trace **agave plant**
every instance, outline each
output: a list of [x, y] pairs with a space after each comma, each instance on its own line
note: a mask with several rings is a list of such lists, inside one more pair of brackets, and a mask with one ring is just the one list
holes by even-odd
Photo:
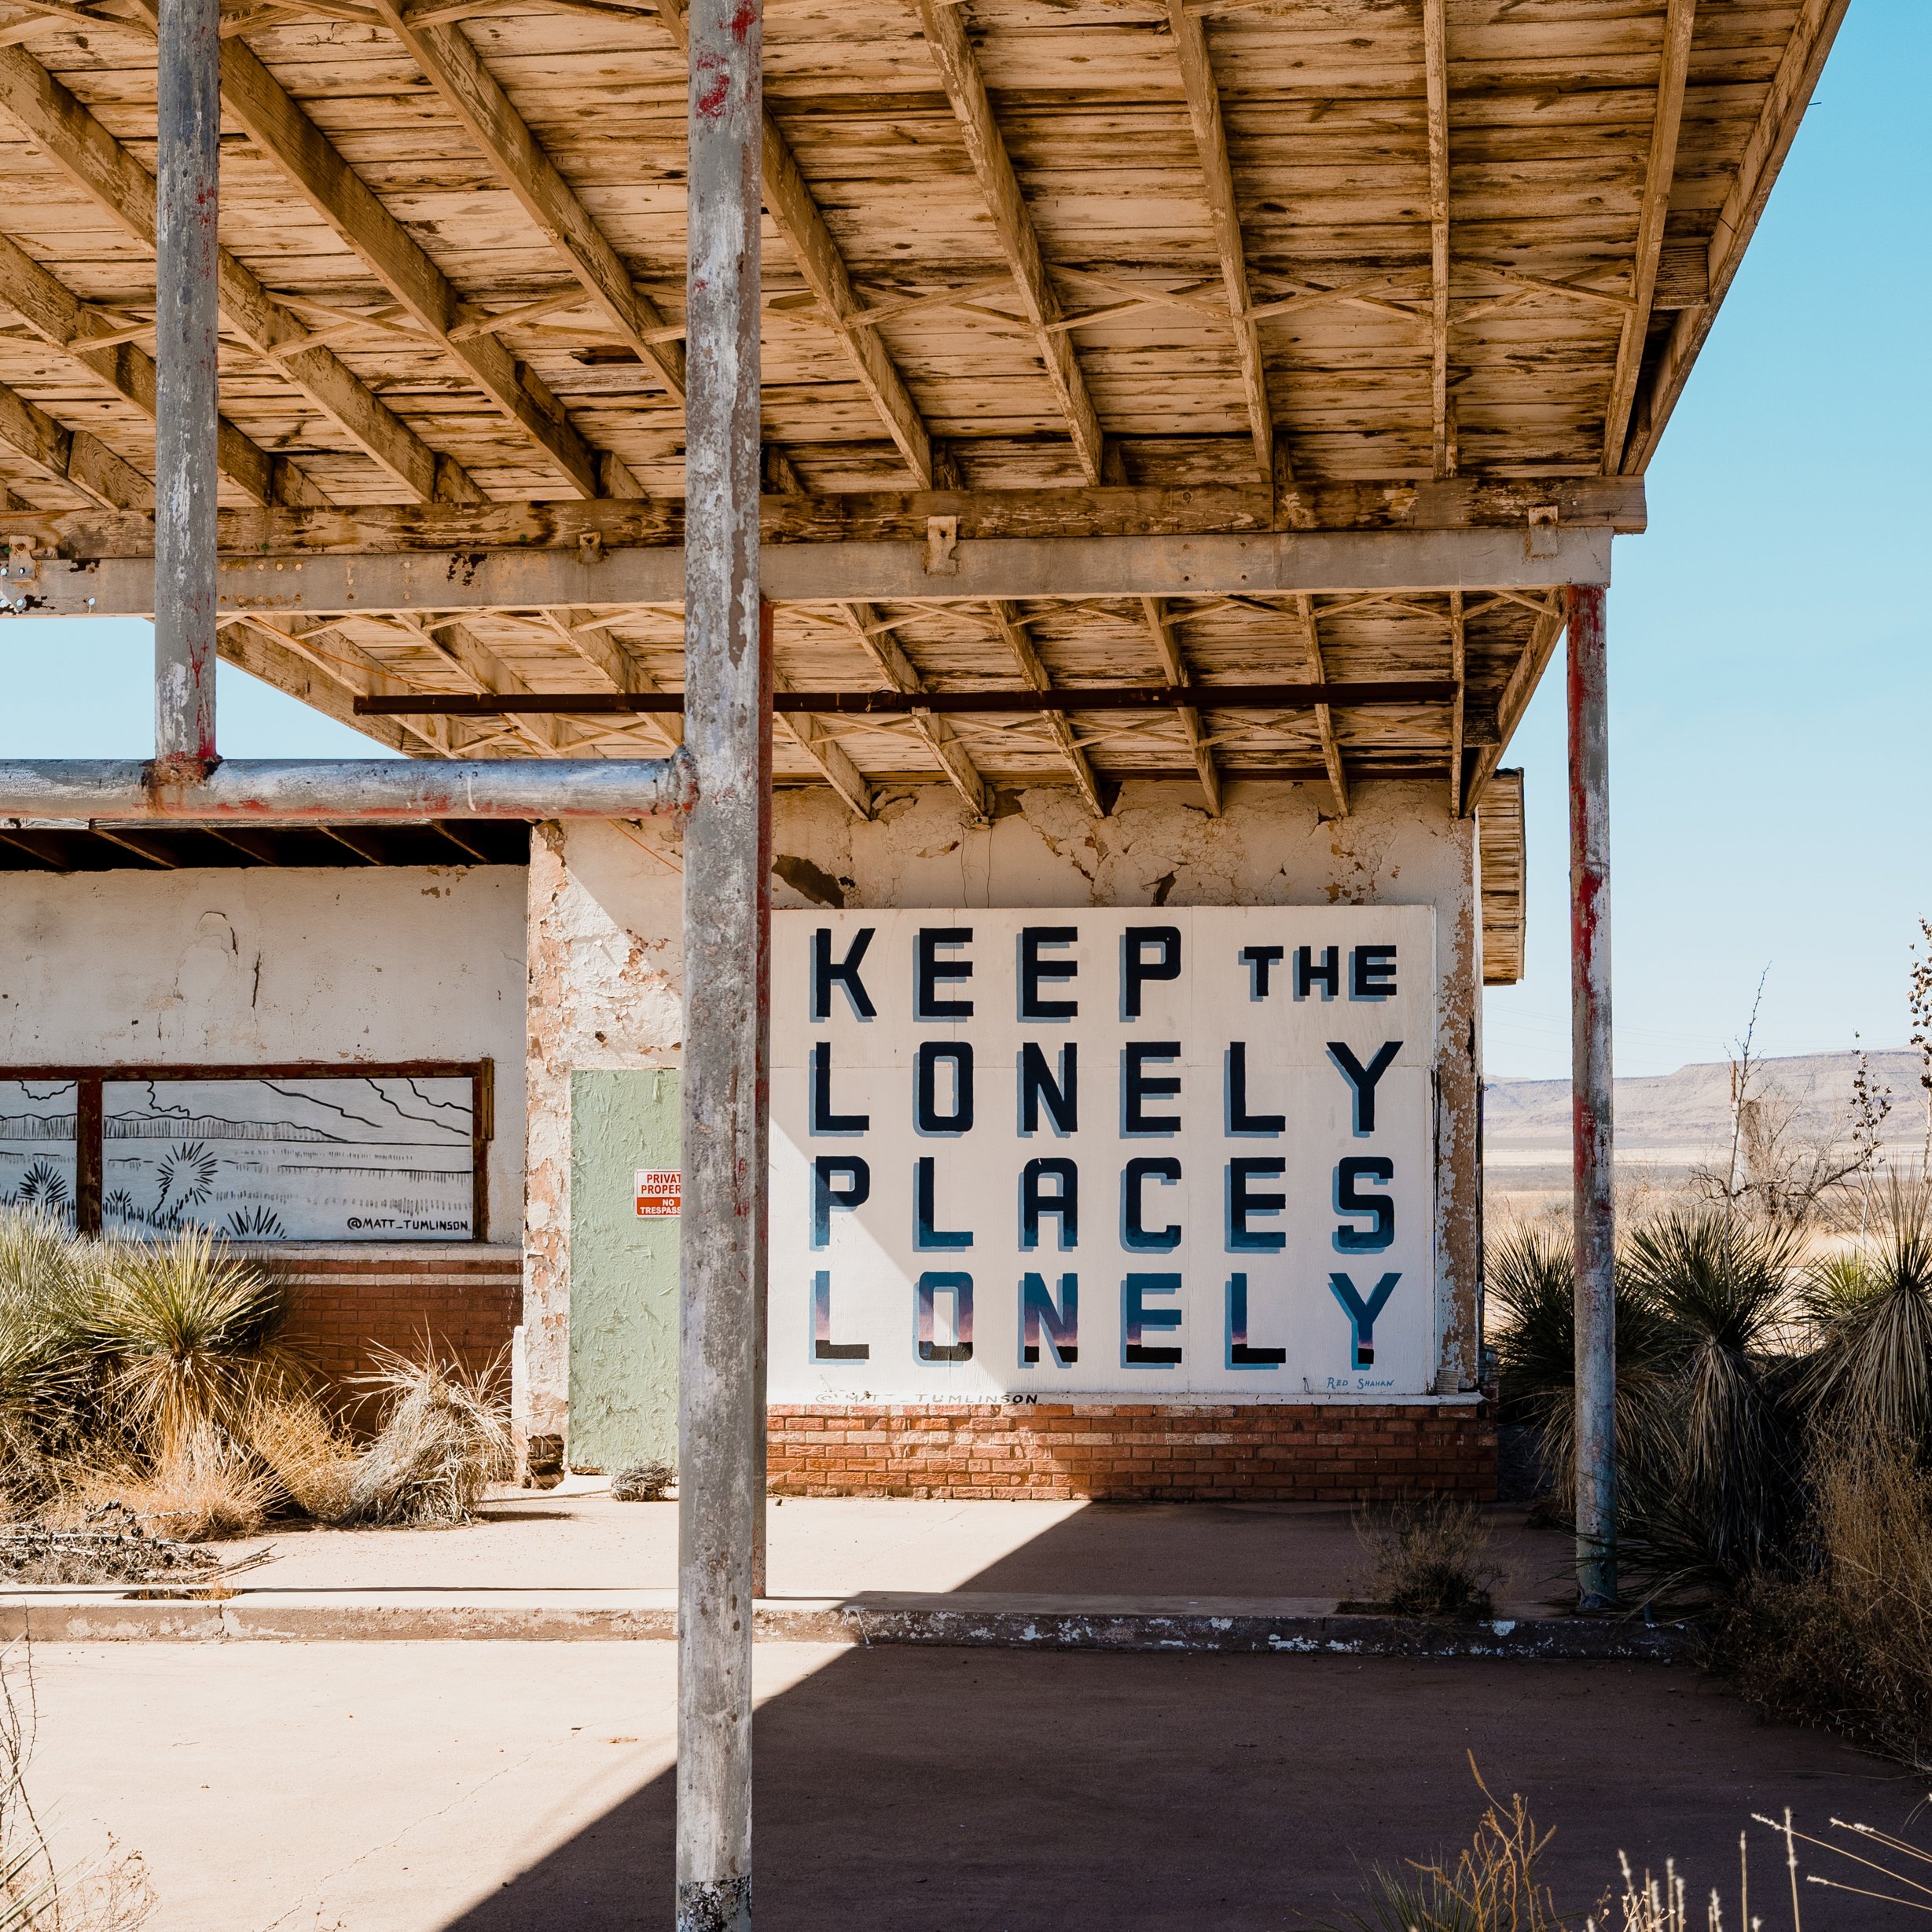
[[1925, 1187], [1893, 1181], [1890, 1185], [1877, 1231], [1856, 1250], [1821, 1258], [1807, 1272], [1802, 1303], [1814, 1343], [1802, 1383], [1802, 1395], [1818, 1420], [1853, 1433], [1894, 1438], [1912, 1443], [1923, 1459], [1932, 1454], [1932, 1197]]
[[1730, 1570], [1762, 1559], [1782, 1526], [1791, 1497], [1794, 1431], [1785, 1356], [1778, 1346], [1791, 1315], [1796, 1239], [1790, 1231], [1762, 1227], [1737, 1215], [1707, 1210], [1666, 1214], [1635, 1230], [1624, 1246], [1620, 1266], [1634, 1295], [1651, 1307], [1664, 1328], [1664, 1353], [1675, 1386], [1672, 1405], [1675, 1455], [1661, 1496], [1633, 1497], [1638, 1507], [1667, 1503], [1670, 1516], [1699, 1525], [1711, 1563]]
[[135, 1431], [160, 1450], [212, 1425], [233, 1432], [249, 1405], [289, 1367], [275, 1339], [287, 1313], [285, 1290], [274, 1274], [233, 1256], [207, 1230], [187, 1227], [160, 1241], [110, 1244], [88, 1320], [96, 1345], [112, 1360], [112, 1387]]

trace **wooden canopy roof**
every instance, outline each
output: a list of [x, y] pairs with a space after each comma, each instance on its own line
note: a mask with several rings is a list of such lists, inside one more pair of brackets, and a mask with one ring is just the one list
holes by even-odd
[[[1395, 773], [1442, 779], [1464, 810], [1486, 784], [1561, 628], [1548, 573], [1466, 568], [1295, 590], [1184, 575], [1178, 592], [1064, 589], [1050, 569], [1013, 595], [949, 594], [944, 553], [989, 529], [1085, 540], [1235, 531], [1515, 529], [1533, 560], [1541, 527], [1641, 527], [1641, 476], [1747, 243], [1845, 7], [1835, 0], [767, 0], [762, 406], [773, 536], [898, 516], [942, 561], [913, 597], [825, 569], [775, 612], [779, 682], [810, 691], [1438, 681], [1440, 700], [861, 717], [787, 714], [779, 729], [779, 779], [829, 782], [861, 812], [881, 781], [948, 781], [983, 810], [998, 784], [1071, 781], [1099, 808], [1117, 779], [1263, 777], [1321, 777], [1344, 810], [1352, 782]], [[242, 0], [225, 10], [222, 299], [224, 543], [251, 555], [675, 543], [682, 453], [685, 0]], [[0, 0], [0, 510], [15, 550], [69, 558], [135, 553], [152, 494], [154, 55], [150, 0]], [[224, 655], [411, 753], [634, 754], [675, 737], [674, 716], [355, 717], [354, 698], [674, 690], [682, 676], [677, 597], [531, 594], [329, 611], [285, 599], [230, 612]]]

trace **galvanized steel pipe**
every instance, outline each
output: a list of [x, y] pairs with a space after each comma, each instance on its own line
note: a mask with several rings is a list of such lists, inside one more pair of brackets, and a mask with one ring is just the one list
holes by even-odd
[[1604, 590], [1574, 585], [1566, 592], [1571, 889], [1577, 1558], [1580, 1601], [1585, 1608], [1613, 1605], [1618, 1596], [1614, 1283], [1615, 1254], [1607, 652]]
[[219, 0], [158, 0], [156, 442], [155, 488], [156, 755], [184, 773], [205, 767], [215, 756], [215, 681], [216, 677], [218, 349], [216, 274], [218, 253], [220, 16]]
[[771, 671], [759, 608], [761, 0], [699, 0], [689, 10], [685, 743], [696, 760], [699, 796], [684, 841], [685, 999], [679, 1434], [680, 1560], [676, 1922], [680, 1932], [750, 1932], [752, 1677], [755, 1547], [759, 1508], [759, 1290], [766, 1227], [769, 945], [768, 828]]
[[182, 779], [159, 761], [37, 761], [0, 763], [0, 819], [224, 821], [255, 824], [429, 820], [468, 817], [531, 820], [572, 817], [628, 818], [690, 809], [695, 795], [695, 767], [687, 754], [658, 760], [512, 760], [228, 761], [218, 762], [204, 779]]

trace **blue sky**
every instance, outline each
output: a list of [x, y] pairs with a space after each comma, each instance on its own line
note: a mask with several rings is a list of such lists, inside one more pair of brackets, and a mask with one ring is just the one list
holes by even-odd
[[[1857, 0], [1750, 250], [1649, 475], [1650, 535], [1618, 540], [1609, 621], [1612, 671], [1614, 1001], [1619, 1072], [1640, 1074], [1721, 1056], [1745, 1026], [1759, 977], [1769, 968], [1757, 1045], [1774, 1055], [1903, 1043], [1909, 949], [1932, 902], [1927, 720], [1932, 719], [1932, 551], [1922, 452], [1932, 446], [1932, 245], [1923, 185], [1932, 178], [1932, 124], [1920, 92], [1932, 63], [1932, 9], [1922, 0]], [[0, 756], [142, 756], [152, 751], [148, 627], [99, 620], [0, 630]], [[1522, 983], [1486, 995], [1488, 1067], [1493, 1076], [1563, 1077], [1568, 1071], [1566, 811], [1562, 680], [1548, 676], [1509, 754], [1526, 769], [1530, 839], [1529, 963]], [[220, 692], [222, 747], [232, 756], [370, 755], [370, 742], [224, 667]]]

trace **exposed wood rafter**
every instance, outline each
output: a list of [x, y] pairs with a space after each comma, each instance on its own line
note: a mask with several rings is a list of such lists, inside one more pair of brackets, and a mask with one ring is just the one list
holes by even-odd
[[[1142, 612], [1169, 685], [1181, 686], [1189, 681], [1178, 636], [1177, 623], [1164, 599], [1144, 596], [1140, 600]], [[1177, 710], [1207, 799], [1210, 815], [1219, 816], [1222, 810], [1223, 789], [1221, 776], [1199, 709], [1185, 705]]]
[[1626, 472], [1640, 472], [1649, 461], [1734, 278], [1810, 100], [1850, 0], [1804, 0], [1758, 120], [1747, 142], [1718, 215], [1707, 249], [1706, 290], [1703, 301], [1682, 310], [1658, 358], [1619, 467]]
[[1543, 607], [1529, 640], [1511, 674], [1498, 703], [1495, 738], [1478, 752], [1469, 781], [1464, 806], [1465, 815], [1475, 814], [1538, 684], [1565, 626], [1560, 596]]
[[[90, 315], [76, 296], [9, 237], [0, 234], [0, 299], [13, 307], [41, 338], [65, 353], [151, 421], [156, 414], [158, 377], [155, 362], [146, 352]], [[325, 505], [329, 500], [318, 485], [286, 459], [272, 456], [224, 417], [218, 424], [216, 458], [220, 472], [257, 504]], [[97, 347], [90, 346], [90, 336], [112, 333], [116, 340]]]
[[[1071, 772], [1074, 784], [1090, 810], [1097, 817], [1107, 817], [1107, 807], [1101, 785], [1071, 719], [1063, 712], [1041, 714]], [[1052, 681], [1026, 627], [1027, 619], [1014, 603], [996, 600], [990, 606], [997, 629], [1018, 664], [1023, 678], [1035, 691], [1046, 691]]]
[[150, 510], [154, 501], [152, 483], [89, 432], [68, 429], [30, 399], [0, 384], [0, 441], [39, 473], [69, 487], [102, 507]]
[[1464, 768], [1467, 697], [1466, 690], [1467, 655], [1466, 619], [1464, 593], [1459, 590], [1450, 593], [1450, 612], [1452, 674], [1456, 691], [1452, 701], [1449, 801], [1451, 817], [1458, 818], [1463, 815]]
[[[992, 817], [992, 793], [968, 750], [947, 720], [931, 714], [915, 712], [913, 724], [949, 781], [977, 817], [984, 820]], [[869, 603], [853, 602], [837, 604], [836, 610], [887, 682], [900, 692], [916, 692], [923, 689], [924, 679]]]
[[[935, 456], [929, 433], [887, 349], [872, 327], [862, 320], [865, 307], [854, 289], [849, 270], [781, 130], [767, 109], [762, 116], [762, 191], [766, 210], [778, 229], [817, 303], [820, 318], [840, 340], [858, 377], [921, 490], [932, 487]], [[658, 16], [681, 53], [688, 47], [685, 0], [659, 0]]]
[[[1315, 718], [1324, 762], [1338, 814], [1346, 817], [1350, 809], [1346, 773], [1334, 725], [1331, 707], [1324, 704], [1315, 707]], [[1303, 593], [1297, 597], [1297, 607], [1303, 630], [1311, 677], [1317, 683], [1327, 681], [1319, 632], [1319, 619], [1311, 597]]]
[[1654, 120], [1635, 247], [1632, 281], [1633, 306], [1624, 316], [1606, 410], [1603, 463], [1606, 475], [1620, 470], [1644, 358], [1676, 170], [1677, 153], [1695, 19], [1696, 0], [1669, 0]]
[[685, 356], [679, 342], [665, 338], [666, 318], [648, 296], [637, 289], [612, 244], [520, 116], [472, 42], [456, 24], [416, 25], [394, 0], [374, 0], [388, 24], [475, 140], [498, 175], [572, 270], [586, 292], [680, 401], [685, 388]]
[[1048, 277], [1036, 230], [1024, 200], [964, 25], [965, 6], [941, 0], [913, 0], [925, 38], [964, 138], [965, 146], [1038, 347], [1045, 371], [1072, 439], [1075, 456], [1088, 483], [1100, 483], [1107, 464], [1104, 438], [1067, 331], [1052, 327], [1063, 318], [1060, 302]]
[[[307, 322], [270, 295], [254, 274], [224, 248], [217, 254], [218, 301], [231, 328], [255, 351], [274, 356], [276, 367], [373, 459], [421, 501], [481, 501], [483, 495], [454, 461], [433, 450], [325, 346], [274, 355], [279, 345], [301, 341], [311, 332]], [[153, 176], [68, 89], [19, 48], [0, 48], [0, 105], [48, 158], [130, 233], [152, 250], [155, 243], [156, 186]]]
[[1227, 145], [1221, 101], [1201, 19], [1183, 0], [1167, 0], [1167, 12], [1206, 184], [1207, 201], [1233, 329], [1247, 418], [1254, 445], [1258, 473], [1265, 480], [1273, 474], [1274, 438], [1265, 367], [1246, 270], [1243, 240]]
[[1456, 459], [1448, 374], [1450, 279], [1450, 185], [1446, 0], [1423, 0], [1431, 256], [1431, 378], [1433, 474], [1439, 479], [1455, 474]]
[[[339, 660], [332, 663], [306, 649], [302, 641], [263, 619], [250, 618], [222, 625], [217, 639], [219, 656], [275, 689], [406, 755], [439, 751], [428, 724], [395, 718], [361, 717], [353, 712], [354, 676], [340, 663], [347, 641], [332, 640]], [[314, 626], [308, 635], [328, 626]]]

